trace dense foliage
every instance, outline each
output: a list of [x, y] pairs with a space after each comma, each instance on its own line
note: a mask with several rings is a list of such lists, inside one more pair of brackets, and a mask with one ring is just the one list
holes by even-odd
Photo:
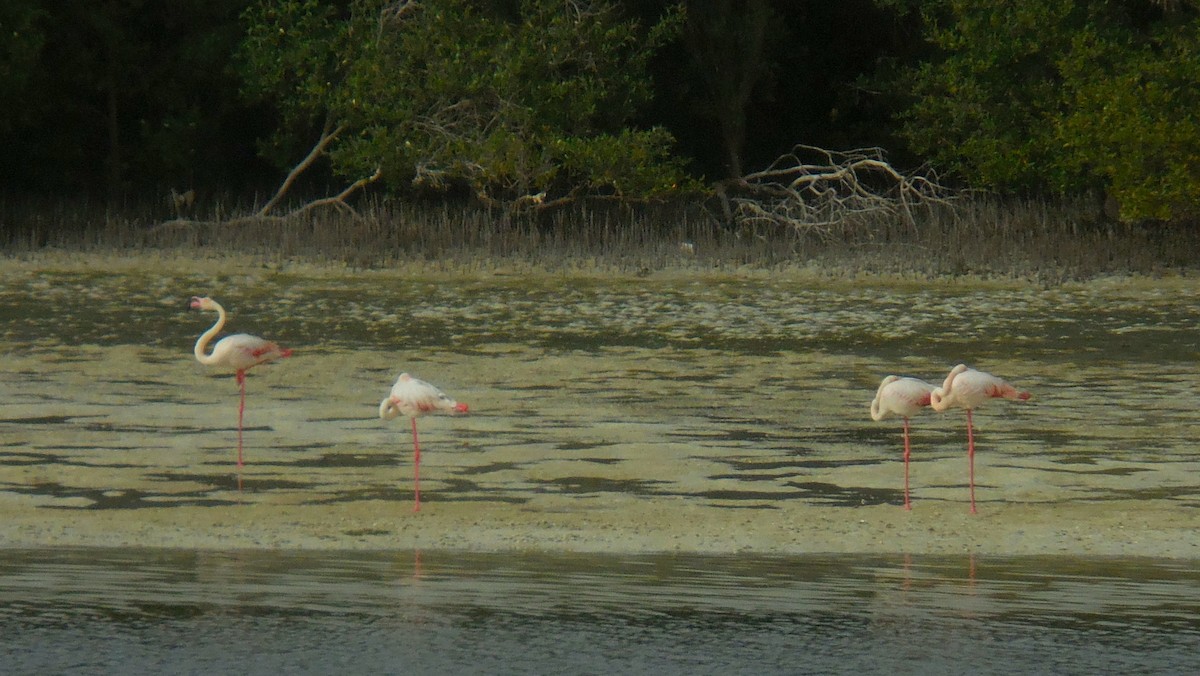
[[607, 192], [630, 197], [654, 196], [687, 181], [669, 135], [663, 128], [634, 129], [628, 123], [650, 95], [647, 62], [655, 46], [672, 35], [672, 14], [648, 30], [620, 16], [616, 6], [605, 2], [564, 3], [559, 0], [523, 0], [485, 5], [469, 0], [447, 0], [434, 4], [356, 0], [344, 16], [313, 0], [262, 3], [249, 12], [250, 35], [245, 50], [251, 84], [264, 95], [284, 102], [291, 118], [302, 114], [327, 119], [344, 130], [329, 152], [336, 172], [347, 177], [369, 175], [378, 167], [391, 189], [467, 187], [478, 199], [506, 201], [548, 192], [551, 199], [574, 191]]
[[161, 196], [170, 188], [246, 193], [271, 189], [316, 146], [320, 151], [305, 189], [318, 196], [380, 170], [377, 186], [395, 193], [461, 193], [489, 203], [553, 199], [583, 194], [650, 197], [761, 169], [799, 143], [838, 149], [877, 145], [908, 166], [924, 164], [964, 185], [1012, 193], [1062, 195], [1103, 192], [1118, 199], [1124, 219], [1193, 219], [1200, 214], [1200, 11], [1193, 0], [748, 0], [682, 0], [679, 7], [661, 0], [151, 0], [11, 0], [0, 5], [0, 184], [5, 194]]
[[1090, 189], [1102, 189], [1119, 201], [1123, 218], [1169, 218], [1195, 215], [1200, 200], [1200, 127], [1195, 112], [1200, 101], [1200, 24], [1193, 12], [1176, 4], [1169, 14], [1150, 2], [1029, 0], [938, 0], [919, 3], [929, 38], [939, 50], [934, 57], [911, 69], [903, 85], [916, 99], [905, 115], [905, 134], [915, 150], [936, 166], [953, 171], [972, 186], [1045, 193], [1067, 193]]

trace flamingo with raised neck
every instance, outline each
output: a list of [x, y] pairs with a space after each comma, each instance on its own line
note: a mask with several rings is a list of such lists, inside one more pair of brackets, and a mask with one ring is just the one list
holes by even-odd
[[248, 334], [233, 334], [222, 339], [213, 346], [211, 353], [207, 351], [208, 345], [224, 326], [227, 319], [226, 311], [219, 303], [209, 297], [191, 297], [190, 308], [206, 311], [215, 311], [219, 314], [216, 323], [199, 337], [194, 346], [195, 358], [203, 365], [234, 370], [240, 391], [238, 415], [238, 445], [237, 466], [239, 470], [239, 489], [241, 480], [240, 471], [243, 465], [243, 423], [245, 404], [245, 372], [252, 367], [292, 355], [292, 350], [282, 348], [276, 343]]

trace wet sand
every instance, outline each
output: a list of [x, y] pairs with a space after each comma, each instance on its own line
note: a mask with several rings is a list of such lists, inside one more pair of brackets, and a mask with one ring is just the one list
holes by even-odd
[[835, 509], [798, 504], [756, 513], [691, 504], [683, 500], [607, 499], [583, 506], [564, 499], [535, 500], [520, 506], [500, 504], [429, 504], [417, 515], [391, 500], [332, 506], [273, 504], [79, 512], [41, 509], [6, 496], [2, 507], [5, 518], [0, 530], [5, 547], [24, 548], [67, 546], [192, 548], [199, 549], [360, 549], [369, 550], [558, 551], [612, 553], [683, 552], [713, 554], [907, 553], [936, 554], [1118, 556], [1197, 558], [1196, 516], [1188, 510], [1145, 502], [1114, 507], [1091, 505], [985, 505], [977, 516], [968, 516], [961, 505], [923, 504], [909, 514], [893, 505]]
[[[471, 326], [445, 329], [467, 334], [460, 345], [354, 349], [313, 340], [288, 361], [252, 371], [248, 380], [246, 465], [239, 493], [233, 468], [237, 391], [231, 375], [213, 375], [190, 359], [191, 340], [213, 320], [186, 310], [164, 291], [160, 318], [148, 317], [150, 333], [175, 332], [141, 346], [123, 334], [75, 345], [65, 335], [40, 343], [26, 334], [0, 343], [0, 545], [15, 548], [70, 546], [224, 549], [343, 549], [755, 554], [858, 553], [1199, 557], [1200, 487], [1192, 381], [1187, 363], [1131, 364], [1115, 376], [1112, 360], [1085, 361], [1008, 342], [987, 357], [987, 365], [1036, 393], [1029, 407], [1000, 403], [978, 413], [980, 453], [977, 459], [979, 515], [968, 514], [962, 414], [914, 419], [913, 511], [902, 510], [899, 424], [870, 422], [866, 410], [879, 376], [897, 370], [936, 375], [948, 361], [936, 345], [923, 356], [896, 358], [890, 337], [848, 349], [720, 349], [641, 337], [623, 344], [532, 345], [492, 334], [471, 341]], [[401, 368], [427, 378], [472, 406], [473, 416], [421, 419], [423, 510], [412, 512], [411, 442], [406, 421], [379, 422], [374, 410]], [[0, 263], [9, 288], [4, 301], [21, 312], [49, 302], [35, 282], [18, 289], [12, 280], [59, 271], [61, 262]], [[83, 264], [113, 278], [182, 275], [205, 276], [204, 265], [180, 272], [177, 263], [96, 259]], [[1187, 279], [1122, 285], [1122, 301], [1136, 307], [1192, 287]], [[264, 283], [262, 266], [241, 264], [246, 286]], [[232, 330], [264, 331], [244, 311]], [[341, 279], [346, 271], [312, 270], [311, 278]], [[352, 325], [361, 317], [331, 318], [323, 307], [323, 321]], [[472, 279], [472, 293], [490, 293], [487, 280]], [[754, 271], [743, 280], [752, 285], [773, 284]], [[855, 282], [895, 289], [896, 280]], [[1046, 299], [1048, 316], [1063, 302]], [[750, 295], [739, 306], [756, 309]]]

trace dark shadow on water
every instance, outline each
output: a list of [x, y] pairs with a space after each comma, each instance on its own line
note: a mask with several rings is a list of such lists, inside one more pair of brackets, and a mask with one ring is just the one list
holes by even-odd
[[1115, 490], [1111, 499], [1144, 501], [1155, 500], [1177, 500], [1183, 498], [1195, 498], [1200, 499], [1200, 485], [1188, 486], [1156, 487], [1150, 488], [1126, 490]]
[[195, 483], [209, 485], [221, 491], [238, 492], [240, 485], [241, 492], [264, 492], [276, 490], [297, 490], [312, 489], [316, 484], [309, 482], [303, 482], [280, 479], [266, 479], [243, 475], [239, 483], [238, 474], [234, 471], [229, 473], [215, 474], [162, 473], [148, 474], [148, 478], [164, 481]]
[[317, 458], [302, 459], [290, 462], [266, 462], [257, 464], [266, 466], [279, 467], [329, 468], [362, 468], [392, 466], [398, 464], [395, 456], [390, 454], [342, 453], [326, 453]]
[[456, 473], [463, 476], [480, 475], [519, 469], [525, 466], [521, 463], [507, 462], [498, 462], [485, 465], [463, 468]]
[[57, 415], [55, 416], [36, 416], [20, 418], [8, 418], [0, 419], [0, 424], [41, 425], [65, 424], [77, 419], [93, 417], [101, 417], [98, 415], [86, 416], [82, 415], [70, 416]]
[[559, 450], [569, 451], [586, 450], [590, 450], [600, 448], [613, 446], [615, 444], [608, 442], [594, 442], [572, 441], [567, 441], [556, 444], [555, 448]]
[[903, 504], [903, 491], [899, 489], [888, 489], [857, 487], [845, 487], [823, 482], [788, 482], [787, 485], [801, 489], [802, 495], [797, 497], [827, 505], [843, 507], [852, 507], [887, 504]]
[[759, 471], [785, 469], [818, 469], [861, 466], [870, 466], [883, 464], [883, 461], [870, 459], [860, 460], [772, 460], [768, 461], [744, 460], [717, 457], [710, 460], [727, 464], [737, 471]]
[[209, 491], [196, 491], [181, 493], [152, 493], [130, 489], [120, 490], [71, 487], [56, 483], [42, 483], [29, 486], [9, 487], [7, 491], [24, 495], [45, 496], [61, 499], [80, 498], [92, 502], [87, 505], [47, 505], [43, 508], [65, 510], [90, 510], [162, 508], [193, 506], [218, 506], [238, 504], [234, 501], [205, 497]]
[[[504, 494], [499, 490], [483, 489], [473, 482], [460, 479], [444, 479], [436, 482], [437, 486], [422, 484], [421, 504], [433, 502], [487, 502], [513, 504], [526, 504], [530, 499], [508, 494]], [[410, 482], [392, 486], [378, 486], [339, 492], [330, 497], [306, 501], [301, 504], [314, 505], [323, 505], [376, 500], [395, 502], [411, 502], [415, 496]]]
[[755, 473], [721, 474], [711, 475], [707, 478], [714, 480], [726, 480], [730, 479], [734, 480], [750, 482], [766, 482], [775, 481], [792, 478], [802, 474], [798, 472], [784, 472], [782, 473]]
[[569, 494], [618, 493], [634, 495], [651, 495], [662, 494], [653, 488], [668, 483], [654, 480], [621, 480], [596, 477], [583, 477], [575, 476], [536, 481], [542, 487], [534, 490], [538, 492], [545, 492]]
[[[185, 435], [205, 434], [215, 431], [231, 431], [236, 432], [237, 427], [221, 428], [199, 428], [175, 426], [135, 425], [120, 425], [109, 423], [89, 423], [83, 426], [86, 431], [93, 432], [120, 433], [143, 433]], [[272, 431], [272, 427], [266, 426], [244, 427], [244, 432], [259, 431]]]
[[96, 463], [68, 460], [64, 456], [48, 453], [20, 452], [16, 453], [0, 453], [0, 466], [29, 466], [52, 465], [83, 467], [100, 467], [116, 469], [123, 469], [138, 468], [142, 465], [118, 463]]
[[1071, 468], [1035, 467], [1003, 463], [993, 463], [998, 467], [1006, 467], [1026, 469], [1034, 469], [1038, 471], [1086, 476], [1131, 476], [1139, 473], [1155, 471], [1151, 468], [1139, 467], [1114, 467], [1092, 470], [1084, 470]]

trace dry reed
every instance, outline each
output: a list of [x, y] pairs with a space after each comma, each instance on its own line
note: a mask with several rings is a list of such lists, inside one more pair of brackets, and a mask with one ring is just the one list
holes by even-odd
[[[549, 213], [510, 216], [472, 208], [379, 200], [366, 202], [355, 216], [331, 210], [294, 220], [161, 222], [161, 207], [112, 209], [86, 203], [0, 203], [0, 250], [10, 256], [48, 249], [125, 252], [194, 250], [207, 254], [248, 254], [270, 259], [303, 259], [343, 263], [359, 269], [419, 263], [447, 269], [487, 270], [522, 265], [552, 270], [584, 268], [643, 274], [665, 269], [801, 266], [834, 275], [891, 274], [920, 277], [967, 275], [1032, 279], [1050, 284], [1111, 274], [1187, 273], [1197, 269], [1198, 238], [1196, 228], [1165, 224], [1125, 225], [1102, 221], [1092, 201], [1022, 200], [975, 196], [925, 214], [915, 225], [899, 222], [850, 224], [830, 238], [782, 231], [765, 236], [720, 226], [699, 204], [624, 205], [608, 202], [581, 203]], [[250, 210], [244, 206], [217, 205], [207, 217]]]

